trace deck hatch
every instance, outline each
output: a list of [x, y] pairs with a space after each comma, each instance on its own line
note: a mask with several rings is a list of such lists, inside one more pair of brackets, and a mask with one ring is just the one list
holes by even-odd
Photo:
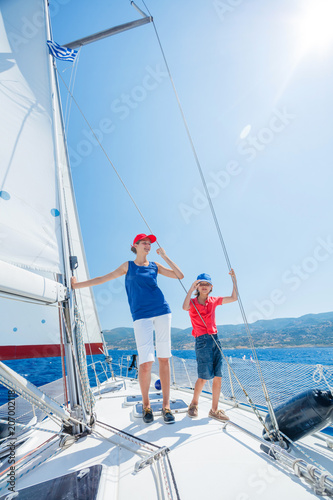
[[[142, 402], [142, 395], [136, 395], [134, 396], [128, 396], [126, 397], [124, 405], [127, 406], [132, 405], [136, 403]], [[151, 401], [156, 400], [162, 400], [163, 397], [162, 392], [157, 392], [159, 393], [153, 393], [149, 394], [149, 398]]]
[[[175, 413], [179, 413], [186, 412], [188, 408], [188, 406], [184, 401], [180, 399], [175, 399], [177, 400], [171, 400], [170, 403], [170, 407], [171, 411]], [[154, 401], [156, 402], [151, 402], [151, 408], [153, 412], [154, 415], [161, 415], [162, 411], [162, 401]], [[142, 403], [139, 403], [134, 406], [133, 411], [133, 415], [136, 417], [142, 417]]]

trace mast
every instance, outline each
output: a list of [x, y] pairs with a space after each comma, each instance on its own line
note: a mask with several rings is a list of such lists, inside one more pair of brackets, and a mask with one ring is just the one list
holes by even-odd
[[[52, 91], [54, 104], [53, 108], [55, 128], [55, 137], [59, 191], [59, 202], [60, 206], [64, 263], [65, 267], [65, 280], [68, 287], [71, 275], [71, 271], [69, 263], [72, 252], [69, 232], [68, 215], [65, 192], [69, 190], [72, 198], [74, 198], [72, 182], [69, 166], [69, 161], [65, 137], [64, 127], [61, 110], [61, 103], [55, 64], [51, 64], [50, 70], [53, 92]], [[64, 302], [64, 306], [66, 319], [64, 323], [65, 330], [70, 327], [68, 334], [73, 338], [74, 357], [71, 351], [71, 345], [69, 341], [66, 345], [66, 356], [67, 364], [69, 389], [72, 408], [77, 407], [79, 412], [84, 409], [82, 389], [82, 386], [78, 371], [75, 366], [75, 358], [78, 359], [78, 351], [75, 336], [71, 333], [74, 331], [73, 308], [73, 295], [71, 295], [68, 300]], [[152, 17], [148, 16], [140, 10], [139, 11], [143, 19], [121, 25], [74, 42], [66, 44], [67, 48], [78, 47], [133, 28], [152, 22]], [[44, 0], [47, 14], [47, 19], [48, 39], [52, 39], [50, 22], [47, 4], [47, 0]], [[106, 357], [107, 351], [103, 335], [102, 338]], [[89, 422], [89, 416], [85, 411], [85, 422]], [[79, 419], [79, 413], [74, 416]], [[82, 265], [86, 263], [84, 262], [78, 262]], [[50, 63], [54, 59], [50, 57]], [[84, 260], [84, 255], [82, 255], [82, 261]], [[76, 212], [75, 204], [73, 208]], [[131, 3], [135, 6], [134, 2]]]
[[[64, 190], [62, 169], [69, 169], [68, 161], [64, 165], [61, 150], [67, 151], [64, 128], [61, 110], [59, 90], [54, 59], [49, 54], [49, 64], [53, 104], [54, 134], [56, 165], [61, 224], [62, 240], [62, 249], [63, 253], [65, 285], [69, 287], [71, 275], [70, 262], [71, 253], [68, 228], [68, 217]], [[74, 334], [75, 329], [73, 293], [63, 303], [63, 314], [60, 319], [65, 333], [65, 360], [67, 368], [67, 380], [69, 392], [71, 415], [85, 423], [89, 422], [91, 416], [87, 413], [83, 400], [83, 390], [79, 370], [77, 363], [79, 356], [76, 338]], [[47, 39], [52, 39], [48, 1], [44, 0], [46, 20]], [[76, 425], [73, 429], [74, 434], [82, 432], [83, 429]]]
[[[64, 332], [66, 339], [66, 359], [71, 408], [77, 410], [76, 417], [85, 424], [89, 422], [92, 409], [84, 349], [86, 345], [91, 354], [99, 354], [103, 345], [102, 335], [92, 291], [88, 288], [81, 290], [73, 296], [68, 294], [72, 268], [71, 257], [77, 257], [79, 265], [76, 274], [80, 282], [89, 279], [88, 271], [75, 201], [61, 110], [61, 104], [56, 68], [46, 46], [46, 39], [52, 39], [50, 19], [47, 0], [31, 0], [27, 2], [13, 1], [4, 3], [2, 20], [4, 29], [0, 30], [0, 43], [2, 52], [10, 55], [10, 62], [1, 73], [1, 81], [6, 91], [0, 94], [0, 102], [2, 111], [0, 119], [3, 133], [3, 161], [0, 167], [0, 224], [2, 240], [0, 247], [0, 305], [4, 312], [0, 332], [0, 360], [61, 355], [59, 330]], [[45, 16], [44, 21], [28, 44], [22, 41], [26, 20], [30, 21], [40, 8]], [[142, 12], [143, 20], [112, 29], [109, 35], [152, 21]], [[80, 328], [76, 329], [74, 314], [74, 300], [84, 320], [79, 322]], [[18, 4], [22, 10], [22, 17], [17, 16]], [[11, 37], [14, 28], [17, 37]]]

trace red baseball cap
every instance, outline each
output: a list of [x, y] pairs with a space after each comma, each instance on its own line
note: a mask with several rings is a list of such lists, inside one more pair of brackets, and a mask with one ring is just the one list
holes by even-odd
[[134, 238], [133, 245], [137, 243], [137, 242], [141, 240], [148, 239], [152, 242], [150, 243], [154, 243], [156, 240], [157, 239], [156, 236], [152, 235], [148, 235], [141, 233], [143, 234], [139, 234]]

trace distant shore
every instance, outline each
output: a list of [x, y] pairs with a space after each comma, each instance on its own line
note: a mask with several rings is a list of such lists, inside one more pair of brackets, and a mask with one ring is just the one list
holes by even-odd
[[[309, 314], [296, 318], [280, 318], [268, 320], [259, 320], [249, 325], [252, 340], [255, 347], [265, 349], [333, 347], [333, 312]], [[237, 325], [217, 325], [219, 338], [224, 349], [250, 349], [248, 334], [248, 328], [243, 324]], [[119, 327], [111, 330], [103, 330], [106, 343], [114, 350], [131, 350], [136, 349], [133, 327]], [[171, 341], [173, 350], [194, 350], [194, 340], [191, 327], [184, 329], [172, 327], [171, 332]]]
[[[280, 349], [284, 348], [288, 349], [307, 348], [326, 348], [333, 347], [332, 345], [322, 344], [317, 344], [311, 345], [313, 344], [293, 345], [284, 345], [268, 345], [264, 346], [260, 345], [255, 345], [255, 348], [260, 349]], [[136, 344], [125, 346], [114, 346], [107, 343], [107, 348], [110, 350], [136, 350]], [[234, 347], [230, 346], [224, 347], [222, 341], [222, 348], [230, 350], [236, 350], [251, 349], [249, 345], [234, 346]], [[194, 350], [194, 343], [192, 347], [172, 348], [173, 351], [180, 350]]]

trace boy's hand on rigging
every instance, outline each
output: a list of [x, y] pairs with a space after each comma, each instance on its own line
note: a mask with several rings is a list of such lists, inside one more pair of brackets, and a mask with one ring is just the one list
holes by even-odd
[[229, 273], [229, 274], [233, 280], [236, 280], [236, 276], [234, 271], [232, 268]]
[[201, 280], [197, 280], [195, 281], [194, 281], [190, 288], [191, 292], [192, 292], [197, 289], [197, 286], [200, 281]]

